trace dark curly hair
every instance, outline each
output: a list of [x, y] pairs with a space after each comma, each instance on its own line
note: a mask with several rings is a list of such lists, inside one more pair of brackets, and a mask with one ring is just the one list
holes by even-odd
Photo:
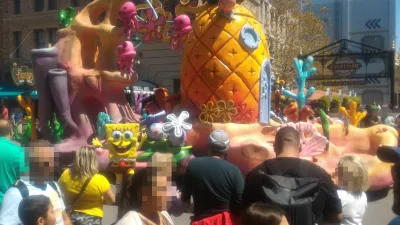
[[282, 210], [274, 206], [262, 203], [254, 203], [248, 207], [244, 212], [242, 216], [242, 225], [277, 225], [281, 224], [282, 219], [284, 216], [285, 212]]

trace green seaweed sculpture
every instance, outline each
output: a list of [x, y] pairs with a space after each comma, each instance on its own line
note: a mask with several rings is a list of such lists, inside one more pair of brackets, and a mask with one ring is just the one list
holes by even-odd
[[137, 157], [136, 161], [139, 162], [146, 162], [150, 159], [153, 154], [157, 152], [164, 153], [169, 153], [173, 154], [173, 164], [176, 165], [180, 165], [181, 161], [186, 157], [190, 157], [192, 148], [192, 146], [178, 146], [176, 147], [172, 146], [170, 142], [166, 139], [156, 140], [158, 141], [147, 139], [143, 146], [144, 151], [141, 155]]
[[29, 116], [25, 116], [25, 118], [27, 122], [27, 124], [21, 134], [19, 134], [17, 125], [14, 129], [13, 140], [14, 140], [21, 144], [22, 147], [24, 147], [28, 146], [29, 143], [32, 135], [32, 122]]
[[323, 109], [320, 109], [320, 114], [321, 122], [323, 130], [323, 133], [326, 138], [327, 138], [328, 142], [328, 144], [326, 146], [325, 150], [326, 152], [329, 148], [329, 142], [330, 138], [329, 140], [330, 135], [329, 133], [330, 123], [328, 117]]
[[147, 138], [142, 148], [144, 149], [144, 153], [137, 157], [137, 162], [145, 162], [156, 152], [169, 153], [173, 154], [173, 164], [178, 167], [183, 159], [191, 155], [192, 146], [185, 146], [186, 132], [192, 129], [192, 125], [184, 120], [189, 119], [189, 113], [183, 110], [178, 117], [174, 114], [170, 114], [166, 116], [167, 122], [163, 123], [154, 123], [147, 127], [146, 126], [146, 130]]
[[50, 129], [52, 138], [56, 143], [61, 143], [63, 138], [64, 130], [63, 128], [57, 119], [56, 113], [53, 113], [53, 119], [51, 122], [49, 119], [48, 124], [48, 128]]
[[71, 25], [73, 20], [75, 16], [75, 9], [71, 6], [69, 6], [65, 9], [67, 10], [59, 10], [58, 13], [59, 25], [60, 23], [61, 28], [66, 28]]

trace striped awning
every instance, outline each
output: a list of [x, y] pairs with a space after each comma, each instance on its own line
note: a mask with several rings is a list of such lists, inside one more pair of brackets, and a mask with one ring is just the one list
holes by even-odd
[[32, 98], [38, 98], [37, 91], [30, 91], [20, 90], [17, 88], [10, 88], [0, 87], [0, 98], [15, 98], [19, 95], [28, 96]]

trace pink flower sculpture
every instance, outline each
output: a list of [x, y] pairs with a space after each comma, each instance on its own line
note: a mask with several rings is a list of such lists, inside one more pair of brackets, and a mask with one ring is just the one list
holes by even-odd
[[139, 24], [140, 28], [145, 28], [146, 30], [145, 36], [144, 37], [144, 41], [146, 42], [150, 42], [153, 32], [157, 39], [157, 40], [161, 40], [163, 38], [163, 34], [159, 31], [158, 32], [158, 27], [162, 26], [165, 24], [166, 20], [165, 16], [159, 14], [157, 19], [154, 19], [154, 14], [153, 9], [149, 8], [145, 10], [147, 21], [144, 22], [140, 21], [139, 20]]
[[300, 157], [310, 157], [318, 155], [324, 152], [325, 147], [328, 142], [327, 138], [320, 134], [317, 130], [313, 125], [314, 124], [304, 122], [301, 122], [297, 123], [291, 123], [283, 124], [282, 123], [281, 128], [286, 127], [293, 127], [299, 132], [302, 150], [300, 153]]
[[137, 12], [135, 4], [131, 2], [126, 2], [120, 9], [119, 14], [119, 18], [121, 21], [123, 25], [125, 32], [125, 33], [127, 36], [129, 40], [131, 36], [131, 32], [133, 29], [135, 34], [136, 33], [139, 31], [139, 25], [137, 17]]
[[133, 61], [136, 56], [136, 52], [134, 48], [133, 43], [129, 41], [124, 41], [122, 44], [117, 47], [118, 63], [118, 69], [119, 69], [121, 73], [121, 77], [124, 77], [124, 75], [127, 71], [129, 77], [132, 77], [134, 73], [133, 70]]
[[182, 48], [183, 44], [187, 41], [190, 31], [192, 30], [190, 18], [186, 15], [180, 15], [175, 18], [173, 22], [174, 30], [174, 34], [171, 38], [169, 44], [171, 49], [173, 50], [176, 48], [179, 52]]

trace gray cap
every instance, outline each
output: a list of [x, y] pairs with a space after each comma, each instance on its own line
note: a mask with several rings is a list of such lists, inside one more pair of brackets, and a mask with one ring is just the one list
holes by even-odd
[[229, 137], [227, 133], [223, 130], [216, 130], [212, 132], [209, 137], [209, 144], [213, 144], [223, 146], [223, 149], [216, 149], [214, 150], [221, 151], [225, 151], [228, 149], [229, 145]]

